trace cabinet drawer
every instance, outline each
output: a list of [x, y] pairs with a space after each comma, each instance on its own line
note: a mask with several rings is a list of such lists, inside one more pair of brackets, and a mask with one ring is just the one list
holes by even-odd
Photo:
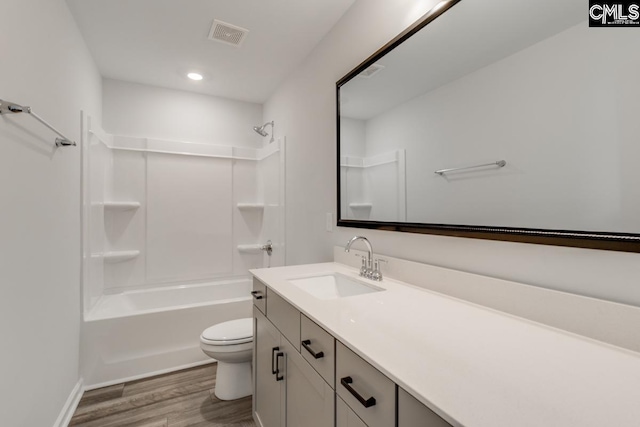
[[336, 341], [336, 392], [355, 413], [370, 427], [395, 427], [395, 383], [380, 372], [341, 343]]
[[304, 315], [301, 315], [301, 350], [302, 355], [309, 363], [324, 379], [331, 387], [335, 389], [335, 376], [334, 372], [335, 362], [335, 339], [323, 329]]
[[264, 314], [266, 314], [266, 307], [267, 289], [265, 285], [256, 278], [254, 276], [253, 281], [253, 288], [251, 293], [253, 297], [253, 302], [256, 307]]
[[398, 427], [451, 427], [451, 425], [445, 421], [427, 407], [420, 402], [403, 389], [399, 388], [398, 395]]
[[268, 290], [268, 296], [266, 304], [267, 317], [294, 346], [299, 353], [300, 350], [300, 312], [294, 307], [274, 292]]
[[336, 427], [368, 427], [346, 404], [340, 397], [336, 397]]

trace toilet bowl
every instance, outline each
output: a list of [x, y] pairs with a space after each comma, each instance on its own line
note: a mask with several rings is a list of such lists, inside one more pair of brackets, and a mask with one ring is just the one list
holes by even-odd
[[214, 393], [220, 400], [232, 400], [252, 395], [251, 365], [253, 344], [253, 318], [245, 318], [225, 322], [211, 326], [201, 333], [200, 346], [204, 353], [218, 362]]

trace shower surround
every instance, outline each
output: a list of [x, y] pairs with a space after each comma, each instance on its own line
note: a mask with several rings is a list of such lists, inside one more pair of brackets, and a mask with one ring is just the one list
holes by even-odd
[[[82, 372], [86, 387], [91, 388], [208, 362], [208, 358], [199, 349], [199, 335], [203, 329], [215, 323], [250, 316], [248, 269], [284, 263], [284, 140], [278, 140], [263, 147], [254, 147], [207, 144], [110, 135], [95, 125], [90, 117], [83, 117], [83, 193], [84, 197], [83, 254], [83, 307]], [[259, 248], [268, 240], [272, 240], [274, 251], [270, 258]]]

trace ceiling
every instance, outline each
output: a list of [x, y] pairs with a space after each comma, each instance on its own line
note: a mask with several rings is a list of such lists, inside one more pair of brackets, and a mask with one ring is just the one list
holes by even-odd
[[463, 77], [586, 20], [584, 0], [496, 0], [466, 1], [457, 4], [408, 40], [380, 59], [375, 63], [386, 67], [368, 79], [356, 77], [340, 88], [340, 116], [356, 119], [368, 120], [405, 102]]
[[[176, 89], [192, 91], [262, 104], [328, 32], [355, 0], [325, 0], [319, 1], [269, 0], [66, 0], [103, 77]], [[249, 33], [240, 48], [209, 40], [208, 35], [214, 19], [247, 29]], [[195, 83], [185, 76], [191, 70], [205, 75], [204, 80]]]

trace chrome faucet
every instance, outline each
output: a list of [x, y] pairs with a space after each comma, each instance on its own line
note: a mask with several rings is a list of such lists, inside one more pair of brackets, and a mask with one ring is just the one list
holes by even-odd
[[373, 274], [372, 264], [373, 254], [372, 246], [367, 238], [362, 236], [355, 236], [347, 242], [345, 248], [345, 252], [350, 252], [352, 244], [361, 239], [366, 245], [368, 251], [366, 261], [363, 258], [363, 263], [362, 267], [360, 271], [360, 276], [371, 278]]

